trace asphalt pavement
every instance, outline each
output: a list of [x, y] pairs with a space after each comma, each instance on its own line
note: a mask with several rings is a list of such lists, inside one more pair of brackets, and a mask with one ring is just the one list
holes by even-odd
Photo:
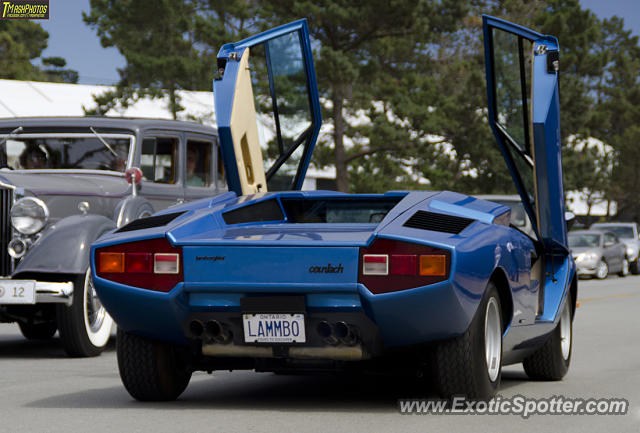
[[543, 432], [640, 432], [640, 275], [625, 278], [611, 277], [603, 281], [580, 280], [579, 289], [580, 306], [574, 324], [574, 348], [571, 369], [562, 382], [532, 382], [527, 379], [520, 365], [505, 368], [499, 393], [504, 399], [517, 395], [537, 399], [563, 395], [568, 398], [626, 398], [630, 405], [627, 415], [533, 415], [525, 419], [519, 415], [435, 414], [405, 415], [399, 413], [398, 398], [436, 397], [417, 380], [366, 376], [355, 378], [334, 375], [292, 376], [242, 371], [232, 372], [196, 373], [187, 389], [178, 401], [166, 403], [143, 403], [133, 400], [122, 386], [118, 373], [113, 341], [100, 358], [72, 359], [66, 357], [57, 338], [44, 342], [26, 341], [14, 324], [0, 324], [0, 432], [200, 432], [238, 432], [259, 431], [288, 432], [426, 432], [439, 431], [462, 432], [494, 431]]

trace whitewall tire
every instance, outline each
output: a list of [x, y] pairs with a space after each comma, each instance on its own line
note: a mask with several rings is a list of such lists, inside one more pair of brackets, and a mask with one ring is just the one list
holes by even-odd
[[72, 306], [59, 305], [57, 311], [58, 328], [62, 342], [66, 351], [70, 356], [79, 357], [97, 356], [104, 350], [110, 338], [113, 325], [113, 320], [101, 303], [94, 288], [90, 269], [83, 275], [77, 276], [74, 281], [74, 290]]

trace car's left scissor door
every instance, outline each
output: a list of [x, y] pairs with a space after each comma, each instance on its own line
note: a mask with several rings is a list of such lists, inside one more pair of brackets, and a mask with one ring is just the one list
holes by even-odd
[[558, 77], [559, 48], [557, 39], [493, 17], [483, 16], [488, 100], [488, 118], [526, 210], [534, 226], [537, 236], [547, 251], [561, 250], [568, 254], [567, 226], [565, 219], [565, 211], [561, 156], [560, 115]]
[[306, 20], [300, 20], [251, 37], [239, 42], [224, 45], [218, 55], [218, 67], [222, 76], [214, 81], [215, 110], [222, 153], [229, 189], [240, 195], [276, 190], [301, 189], [321, 125], [320, 105], [307, 24]]

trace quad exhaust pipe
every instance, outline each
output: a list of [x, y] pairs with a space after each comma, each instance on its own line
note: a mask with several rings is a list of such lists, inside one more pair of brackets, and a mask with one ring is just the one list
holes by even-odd
[[210, 339], [219, 343], [228, 343], [230, 340], [230, 333], [226, 327], [217, 320], [211, 320], [206, 323], [205, 328], [205, 335]]
[[197, 338], [202, 337], [204, 330], [204, 326], [202, 322], [198, 320], [192, 320], [189, 326], [189, 330], [192, 336]]
[[189, 329], [190, 336], [194, 338], [202, 338], [219, 343], [225, 344], [231, 342], [231, 334], [226, 326], [216, 320], [210, 320], [204, 323], [196, 319], [190, 322]]
[[318, 334], [322, 337], [324, 342], [331, 345], [336, 345], [339, 343], [349, 346], [354, 346], [359, 340], [359, 334], [356, 328], [342, 321], [332, 324], [326, 321], [322, 321], [318, 323], [316, 330]]

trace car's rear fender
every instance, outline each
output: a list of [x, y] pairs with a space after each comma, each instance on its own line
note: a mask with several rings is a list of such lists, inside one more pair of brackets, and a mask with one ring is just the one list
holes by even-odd
[[132, 221], [141, 218], [150, 216], [155, 212], [150, 202], [145, 198], [141, 196], [132, 196], [127, 197], [119, 202], [114, 211], [114, 220], [119, 228]]
[[[452, 260], [450, 279], [443, 282], [408, 290], [375, 295], [362, 286], [360, 291], [365, 309], [380, 327], [385, 345], [398, 346], [421, 343], [455, 337], [466, 331], [476, 313], [489, 282], [499, 274], [505, 278], [501, 282], [505, 302], [513, 303], [503, 310], [512, 316], [505, 322], [513, 326], [513, 316], [510, 312], [517, 311], [517, 324], [531, 324], [535, 322], [537, 291], [532, 289], [529, 277], [531, 265], [530, 253], [534, 245], [528, 237], [507, 227], [495, 225], [485, 225], [476, 229], [474, 235], [450, 248]], [[510, 328], [505, 327], [506, 334]]]

